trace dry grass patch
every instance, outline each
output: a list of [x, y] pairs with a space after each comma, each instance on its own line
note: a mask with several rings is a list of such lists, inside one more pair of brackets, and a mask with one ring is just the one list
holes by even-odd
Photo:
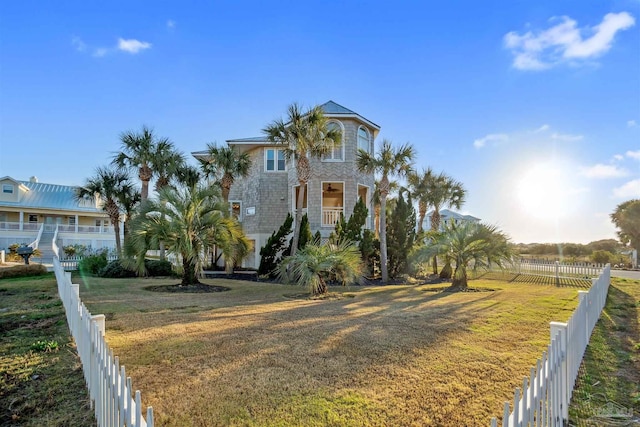
[[476, 280], [469, 285], [477, 289], [491, 288], [494, 292], [427, 292], [434, 285], [338, 288], [334, 291], [348, 293], [350, 298], [322, 300], [289, 299], [285, 296], [299, 291], [291, 286], [213, 279], [204, 282], [231, 288], [228, 292], [209, 294], [161, 294], [145, 291], [144, 287], [162, 280], [136, 279], [91, 279], [81, 286], [81, 297], [93, 313], [110, 313], [106, 338], [132, 377], [136, 388], [143, 390], [143, 405], [153, 405], [158, 426], [210, 426], [214, 425], [289, 426], [488, 425], [491, 417], [500, 414], [503, 402], [512, 398], [514, 387], [518, 386], [549, 341], [549, 320], [566, 321], [578, 302], [575, 289]]

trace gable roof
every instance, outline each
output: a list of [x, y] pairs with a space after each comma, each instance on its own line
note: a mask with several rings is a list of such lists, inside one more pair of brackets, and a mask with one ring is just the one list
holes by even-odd
[[75, 201], [75, 192], [77, 187], [71, 186], [25, 181], [15, 180], [9, 177], [0, 178], [0, 180], [10, 179], [28, 190], [22, 193], [18, 202], [0, 201], [0, 206], [27, 208], [49, 209], [54, 210], [92, 212], [102, 212], [102, 209], [96, 207], [94, 203], [90, 200]]
[[[480, 221], [480, 219], [471, 215], [463, 215], [459, 213], [452, 211], [448, 209], [442, 209], [440, 212], [441, 218], [446, 219], [462, 220], [473, 221]], [[426, 214], [425, 219], [430, 218], [433, 213], [433, 210]]]
[[354, 118], [366, 124], [374, 129], [374, 136], [380, 130], [380, 126], [374, 123], [355, 112], [331, 100], [319, 106], [323, 111], [327, 117], [345, 117]]

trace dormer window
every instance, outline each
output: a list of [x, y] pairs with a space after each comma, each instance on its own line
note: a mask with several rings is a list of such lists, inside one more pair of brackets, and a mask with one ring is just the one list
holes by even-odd
[[344, 130], [342, 126], [339, 122], [332, 121], [327, 124], [327, 130], [336, 130], [340, 132], [341, 136], [341, 144], [335, 144], [331, 151], [323, 156], [322, 159], [324, 161], [344, 161]]
[[2, 192], [5, 194], [13, 194], [14, 192], [14, 186], [10, 184], [3, 184], [2, 187]]
[[368, 153], [370, 153], [371, 149], [370, 139], [370, 135], [366, 128], [365, 128], [361, 126], [358, 129], [357, 137], [358, 145], [358, 149], [360, 149]]

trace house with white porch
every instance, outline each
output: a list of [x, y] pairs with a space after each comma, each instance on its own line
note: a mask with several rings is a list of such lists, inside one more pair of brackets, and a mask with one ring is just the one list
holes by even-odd
[[43, 258], [47, 257], [45, 253], [50, 247], [55, 233], [57, 232], [57, 243], [59, 247], [76, 244], [84, 245], [96, 249], [115, 247], [115, 239], [114, 230], [100, 204], [89, 200], [75, 200], [75, 187], [55, 184], [40, 183], [36, 177], [32, 177], [27, 181], [17, 180], [6, 175], [0, 179], [0, 250], [7, 250], [9, 245], [16, 243], [32, 244], [36, 242], [37, 247], [43, 252]]
[[[465, 215], [452, 211], [448, 209], [443, 209], [439, 211], [441, 216], [440, 225], [440, 231], [444, 230], [445, 226], [455, 225], [459, 225], [466, 222], [480, 222], [480, 219], [471, 215]], [[434, 211], [428, 211], [423, 222], [423, 230], [431, 230], [431, 217]]]
[[[342, 135], [342, 143], [321, 159], [314, 158], [310, 159], [312, 174], [308, 182], [302, 207], [297, 205], [299, 186], [295, 163], [286, 160], [282, 147], [269, 141], [263, 136], [226, 140], [228, 145], [251, 155], [252, 165], [248, 178], [237, 178], [231, 188], [229, 199], [233, 213], [241, 222], [246, 235], [253, 241], [254, 251], [243, 262], [244, 267], [257, 268], [260, 262], [259, 251], [273, 232], [281, 226], [289, 212], [294, 216], [297, 209], [301, 209], [307, 214], [312, 233], [319, 231], [324, 239], [334, 230], [341, 213], [349, 219], [359, 198], [364, 200], [369, 210], [369, 217], [365, 227], [373, 229], [373, 215], [372, 196], [374, 189], [374, 175], [359, 172], [356, 163], [358, 148], [373, 154], [374, 141], [380, 130], [378, 125], [357, 113], [330, 100], [321, 106], [329, 126], [339, 129]], [[195, 158], [206, 159], [206, 150], [191, 153]]]

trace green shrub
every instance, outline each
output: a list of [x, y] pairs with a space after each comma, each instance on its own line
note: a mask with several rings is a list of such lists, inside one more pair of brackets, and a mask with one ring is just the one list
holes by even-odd
[[125, 278], [136, 277], [137, 275], [135, 271], [130, 270], [123, 266], [120, 260], [113, 260], [100, 270], [98, 274], [100, 277], [111, 278]]
[[145, 259], [145, 267], [147, 271], [148, 276], [171, 276], [173, 273], [172, 269], [172, 265], [169, 261], [165, 260], [159, 260]]
[[10, 267], [0, 269], [0, 279], [7, 278], [34, 276], [42, 275], [47, 273], [46, 266], [39, 264], [30, 264], [28, 265], [21, 265]]
[[78, 270], [82, 273], [87, 274], [98, 275], [101, 269], [107, 266], [107, 258], [106, 251], [92, 255], [87, 256], [81, 260], [78, 264]]
[[50, 352], [57, 351], [60, 345], [54, 340], [39, 340], [31, 345], [31, 350], [38, 352]]

